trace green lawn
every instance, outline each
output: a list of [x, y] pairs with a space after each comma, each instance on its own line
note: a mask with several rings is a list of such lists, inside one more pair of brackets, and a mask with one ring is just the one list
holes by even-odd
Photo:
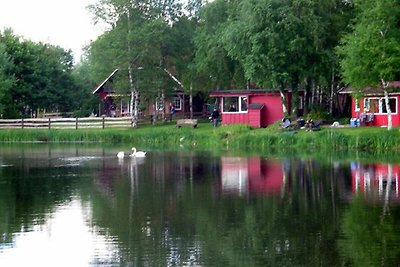
[[89, 142], [139, 144], [149, 147], [177, 147], [182, 146], [209, 149], [239, 149], [243, 150], [287, 149], [305, 149], [352, 150], [381, 152], [385, 151], [400, 152], [400, 128], [395, 128], [388, 132], [386, 128], [368, 127], [338, 128], [322, 127], [320, 131], [308, 132], [304, 130], [290, 131], [280, 129], [277, 123], [266, 128], [254, 129], [245, 125], [231, 125], [214, 128], [210, 122], [203, 121], [195, 128], [186, 127], [176, 128], [173, 122], [164, 124], [154, 125], [145, 124], [136, 129], [130, 128], [88, 129], [64, 129], [60, 130], [54, 129], [0, 129], [0, 142], [7, 142]]

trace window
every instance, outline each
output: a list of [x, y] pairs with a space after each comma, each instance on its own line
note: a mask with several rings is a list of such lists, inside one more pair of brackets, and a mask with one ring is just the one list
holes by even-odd
[[360, 99], [355, 99], [355, 112], [359, 112], [360, 111], [359, 100]]
[[[391, 113], [397, 113], [397, 108], [396, 110], [397, 104], [397, 99], [395, 98], [389, 98], [389, 105]], [[382, 105], [380, 110], [381, 112], [379, 113], [387, 113], [386, 104], [385, 98], [382, 98], [381, 101], [381, 105]]]
[[303, 110], [304, 108], [304, 96], [299, 96], [298, 107], [299, 110]]
[[247, 97], [245, 96], [237, 96], [233, 97], [223, 97], [223, 112], [226, 113], [243, 112], [247, 112]]
[[173, 102], [172, 102], [175, 108], [175, 110], [182, 110], [182, 99], [179, 97], [174, 97], [173, 100]]
[[162, 98], [157, 98], [156, 103], [156, 110], [158, 111], [162, 111], [164, 108], [164, 101], [163, 103]]
[[364, 110], [365, 112], [369, 112], [370, 110], [370, 100], [372, 99], [368, 98], [365, 98], [364, 101]]
[[[364, 112], [376, 113], [381, 114], [386, 114], [387, 112], [385, 98], [380, 98], [374, 97], [376, 98], [365, 98], [364, 101]], [[389, 98], [389, 105], [392, 113], [397, 113], [397, 98]]]

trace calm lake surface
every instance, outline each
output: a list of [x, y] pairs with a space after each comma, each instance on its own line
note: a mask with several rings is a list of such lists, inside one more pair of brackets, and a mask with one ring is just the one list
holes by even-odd
[[378, 162], [365, 164], [359, 161], [320, 160], [309, 158], [272, 158], [255, 155], [243, 157], [238, 153], [223, 153], [184, 151], [175, 152], [161, 151], [149, 151], [145, 159], [127, 158], [120, 160], [115, 156], [119, 149], [87, 145], [50, 145], [42, 144], [10, 145], [2, 144], [0, 148], [0, 266], [400, 266], [400, 226], [399, 191], [400, 165]]

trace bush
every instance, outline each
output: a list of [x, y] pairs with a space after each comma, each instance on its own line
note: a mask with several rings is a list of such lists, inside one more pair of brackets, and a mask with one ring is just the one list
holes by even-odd
[[332, 121], [332, 117], [331, 116], [325, 109], [325, 108], [319, 105], [313, 105], [310, 110], [311, 111], [307, 114], [306, 118], [310, 118], [314, 120], [315, 121], [323, 121], [328, 122]]

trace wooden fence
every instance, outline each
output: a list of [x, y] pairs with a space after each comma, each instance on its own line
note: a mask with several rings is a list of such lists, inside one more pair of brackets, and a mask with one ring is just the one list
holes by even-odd
[[70, 129], [93, 128], [99, 128], [124, 127], [131, 127], [131, 117], [120, 117], [116, 118], [108, 117], [89, 117], [85, 118], [36, 118], [14, 119], [0, 119], [0, 128], [36, 128], [59, 129]]

